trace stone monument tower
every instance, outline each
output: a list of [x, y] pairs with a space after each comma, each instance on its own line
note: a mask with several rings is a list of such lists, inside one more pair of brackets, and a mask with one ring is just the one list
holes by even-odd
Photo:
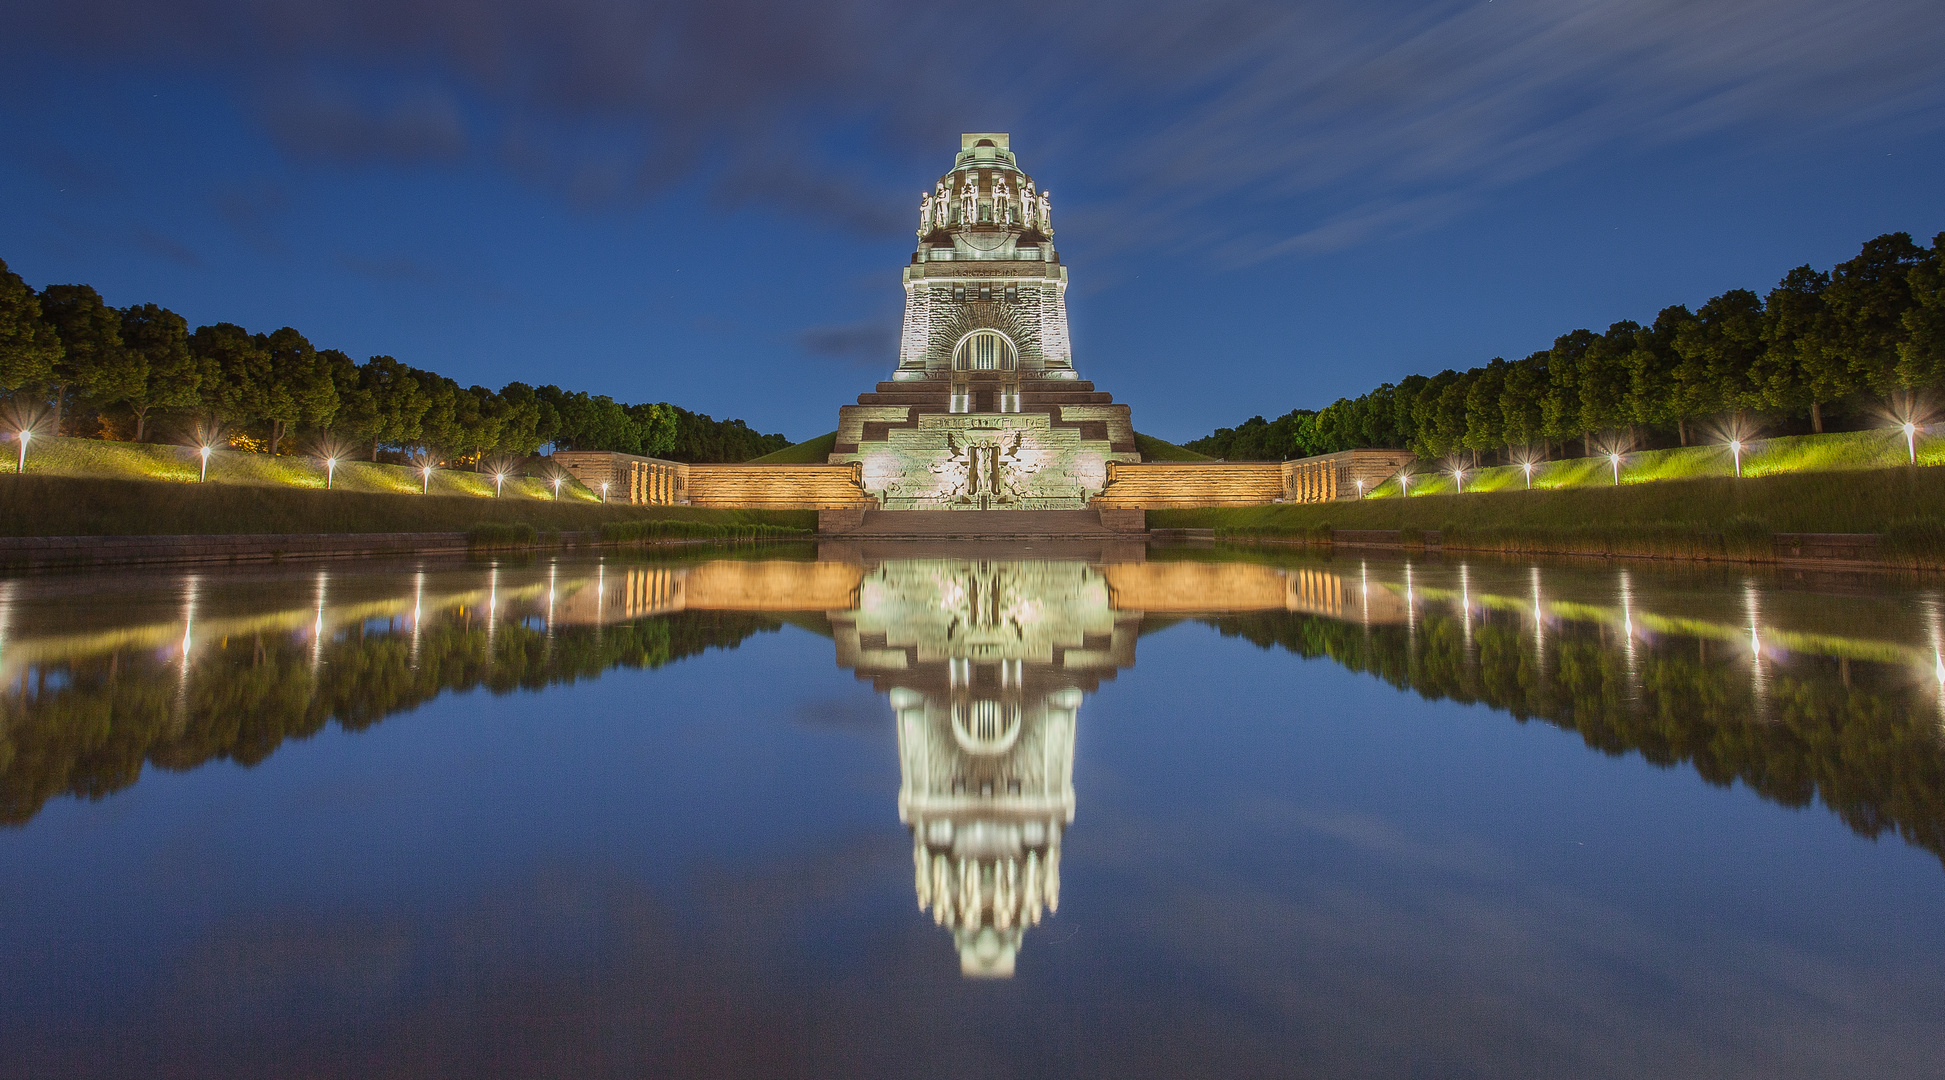
[[886, 509], [1080, 509], [1107, 485], [1107, 462], [1139, 462], [1129, 410], [1079, 378], [1072, 361], [1064, 296], [1069, 276], [1053, 244], [1050, 195], [1019, 169], [1007, 133], [966, 133], [952, 167], [920, 200], [917, 248], [902, 275], [906, 301], [898, 364], [890, 379], [842, 410], [831, 464], [861, 463], [862, 485]]

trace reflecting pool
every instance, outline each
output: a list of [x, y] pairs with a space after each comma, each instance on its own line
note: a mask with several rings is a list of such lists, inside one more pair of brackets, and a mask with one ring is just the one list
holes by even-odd
[[423, 561], [0, 579], [0, 1076], [1891, 1076], [1945, 1076], [1945, 582], [1593, 562], [1372, 558], [1224, 548], [788, 545], [586, 560]]

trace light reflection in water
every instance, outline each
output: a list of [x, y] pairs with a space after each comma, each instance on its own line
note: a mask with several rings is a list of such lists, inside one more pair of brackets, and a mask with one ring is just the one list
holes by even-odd
[[[1666, 577], [1625, 570], [1361, 559], [1356, 567], [1312, 559], [1285, 566], [1159, 555], [1056, 560], [958, 558], [778, 559], [419, 566], [407, 572], [182, 573], [159, 604], [117, 604], [112, 580], [85, 602], [62, 600], [71, 578], [0, 582], [0, 734], [14, 751], [0, 767], [0, 805], [17, 825], [59, 791], [99, 794], [133, 782], [147, 759], [187, 767], [355, 718], [361, 725], [470, 684], [506, 691], [589, 677], [615, 667], [652, 667], [782, 626], [781, 613], [830, 636], [836, 663], [870, 681], [886, 701], [901, 768], [895, 811], [910, 835], [915, 903], [950, 935], [962, 974], [984, 978], [1014, 973], [1033, 928], [1058, 913], [1066, 835], [1078, 818], [1073, 755], [1085, 697], [1134, 663], [1138, 637], [1183, 619], [1374, 675], [1426, 697], [1472, 701], [1581, 732], [1591, 746], [1693, 764], [1719, 783], [1734, 778], [1789, 806], [1818, 796], [1863, 834], [1890, 830], [1945, 853], [1945, 824], [1933, 811], [1945, 779], [1945, 617], [1935, 590], [1912, 596], [1784, 588], [1769, 579], [1698, 576], [1707, 588], [1666, 589]], [[118, 701], [110, 743], [136, 755], [132, 763], [79, 755], [55, 718], [91, 714], [96, 699]], [[149, 727], [141, 693], [111, 696], [155, 680], [168, 716]], [[263, 688], [245, 717], [222, 715], [247, 673]]]

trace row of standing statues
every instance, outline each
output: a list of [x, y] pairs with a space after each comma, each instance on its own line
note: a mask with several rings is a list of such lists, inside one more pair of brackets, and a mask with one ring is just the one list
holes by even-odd
[[[1007, 184], [1004, 175], [995, 175], [989, 198], [991, 210], [986, 222], [1002, 226], [1023, 225], [1051, 234], [1050, 213], [1050, 191], [1037, 192], [1031, 179], [1024, 180], [1017, 197]], [[977, 174], [965, 174], [956, 194], [949, 192], [945, 179], [938, 182], [933, 193], [922, 196], [919, 235], [951, 225], [951, 211], [956, 200], [959, 209], [958, 224], [968, 225], [982, 222], [979, 209], [982, 200]]]

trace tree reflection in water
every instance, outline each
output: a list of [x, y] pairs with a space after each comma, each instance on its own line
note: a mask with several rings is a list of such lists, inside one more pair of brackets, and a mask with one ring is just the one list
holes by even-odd
[[897, 811], [911, 833], [916, 902], [952, 934], [965, 975], [1011, 975], [1027, 930], [1058, 909], [1063, 836], [1074, 819], [1073, 752], [1083, 698], [1135, 659], [1137, 636], [1192, 618], [1255, 644], [1328, 660], [1428, 698], [1476, 703], [1578, 732], [1592, 748], [1669, 767], [1685, 763], [1714, 784], [1744, 783], [1770, 801], [1793, 807], [1822, 802], [1865, 837], [1893, 832], [1945, 859], [1945, 746], [1941, 745], [1940, 599], [1932, 592], [1872, 583], [1791, 583], [1710, 573], [1359, 560], [1275, 559], [1229, 552], [1136, 552], [1050, 560], [886, 557], [713, 559], [681, 563], [593, 563], [130, 576], [126, 581], [37, 577], [0, 583], [0, 820], [19, 826], [57, 794], [102, 798], [135, 782], [145, 764], [181, 771], [221, 758], [249, 765], [332, 724], [356, 731], [450, 691], [484, 688], [498, 695], [591, 679], [612, 668], [652, 668], [795, 623], [833, 638], [837, 663], [867, 678], [888, 698], [902, 768]]

